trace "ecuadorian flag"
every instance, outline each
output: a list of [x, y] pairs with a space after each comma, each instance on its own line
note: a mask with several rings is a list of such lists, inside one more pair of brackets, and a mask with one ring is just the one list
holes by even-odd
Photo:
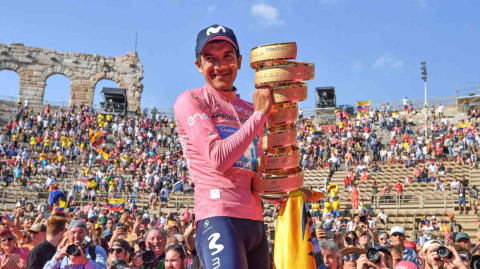
[[125, 203], [125, 199], [109, 199], [109, 202], [110, 210], [117, 212], [123, 209], [124, 209]]
[[90, 141], [92, 147], [96, 147], [103, 143], [105, 139], [105, 138], [100, 130], [94, 135], [93, 135]]
[[[291, 193], [287, 201], [282, 203], [281, 208], [278, 215], [275, 235], [274, 258], [274, 268], [279, 269], [326, 269], [315, 233], [314, 226], [308, 212], [307, 198], [303, 191], [298, 190]], [[311, 192], [313, 199], [309, 200], [319, 200], [324, 194]]]
[[358, 112], [362, 112], [369, 111], [371, 103], [371, 100], [367, 101], [357, 101], [357, 110]]

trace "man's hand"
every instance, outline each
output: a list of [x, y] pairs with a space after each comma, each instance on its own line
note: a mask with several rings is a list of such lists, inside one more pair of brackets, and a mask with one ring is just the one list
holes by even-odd
[[456, 251], [454, 247], [450, 246], [444, 246], [448, 249], [453, 253], [453, 255], [452, 259], [448, 259], [442, 258], [442, 260], [450, 264], [452, 264], [459, 269], [466, 269], [468, 268], [463, 262], [457, 251]]
[[253, 94], [252, 98], [253, 100], [254, 110], [260, 112], [266, 116], [267, 116], [271, 113], [272, 109], [273, 101], [272, 90], [269, 88], [260, 88], [262, 89], [257, 89]]
[[56, 260], [61, 260], [64, 256], [68, 255], [67, 252], [68, 244], [66, 247], [65, 245], [55, 257]]
[[79, 256], [73, 256], [69, 255], [72, 264], [82, 265], [86, 265], [87, 264], [89, 260], [86, 256], [81, 248], [79, 248], [80, 254]]

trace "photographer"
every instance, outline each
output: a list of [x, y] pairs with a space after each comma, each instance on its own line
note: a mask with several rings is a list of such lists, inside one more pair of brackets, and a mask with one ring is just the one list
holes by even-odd
[[376, 269], [384, 269], [393, 268], [392, 261], [392, 256], [390, 252], [387, 248], [379, 246], [374, 247], [376, 248], [370, 248], [366, 254], [362, 254], [357, 261], [357, 269], [369, 269], [367, 268]]
[[341, 268], [344, 269], [356, 269], [357, 267], [357, 260], [360, 258], [361, 254], [366, 254], [366, 251], [363, 249], [351, 246], [345, 248], [340, 251], [342, 258], [342, 264]]
[[423, 247], [424, 257], [424, 269], [440, 269], [446, 267], [450, 268], [454, 267], [460, 269], [468, 269], [468, 267], [463, 263], [461, 258], [458, 253], [453, 247], [449, 246], [443, 247], [443, 245], [440, 241], [434, 240], [430, 240], [425, 243]]
[[[67, 234], [68, 240], [71, 244], [65, 246], [61, 249], [57, 251], [53, 258], [45, 265], [44, 269], [70, 269], [74, 265], [83, 265], [84, 268], [89, 269], [101, 269], [106, 268], [107, 255], [105, 251], [102, 247], [91, 245], [85, 241], [88, 232], [86, 224], [80, 220], [75, 220], [70, 223]], [[78, 254], [74, 253], [78, 251]]]
[[154, 260], [147, 265], [143, 257], [144, 252], [140, 254], [135, 257], [134, 260], [135, 267], [141, 267], [142, 269], [149, 268], [153, 268], [157, 269], [164, 268], [164, 254], [166, 246], [166, 241], [167, 235], [165, 231], [161, 228], [156, 227], [152, 227], [146, 232], [145, 237], [147, 250], [153, 251], [155, 256]]
[[109, 265], [108, 269], [113, 269], [118, 267], [116, 266], [120, 264], [124, 264], [129, 267], [133, 267], [133, 263], [131, 263], [132, 254], [131, 251], [132, 249], [130, 245], [125, 240], [119, 239], [115, 239], [112, 243], [111, 248], [108, 249], [108, 257], [107, 264]]

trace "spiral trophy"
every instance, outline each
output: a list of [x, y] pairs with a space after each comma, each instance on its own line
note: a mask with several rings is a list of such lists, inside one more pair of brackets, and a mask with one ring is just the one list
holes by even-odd
[[288, 193], [303, 186], [304, 173], [300, 165], [300, 150], [296, 144], [297, 128], [296, 122], [298, 117], [298, 102], [306, 100], [308, 95], [307, 84], [303, 82], [314, 78], [315, 72], [315, 67], [313, 63], [290, 61], [296, 59], [297, 53], [297, 47], [295, 42], [270, 44], [256, 47], [251, 50], [251, 67], [256, 70], [255, 77], [255, 85], [256, 89], [271, 88], [274, 96], [273, 110], [267, 119], [266, 128], [263, 138], [263, 148], [265, 155], [258, 158], [258, 167], [259, 177], [253, 180], [253, 190], [261, 193], [262, 199], [283, 199], [288, 197]]

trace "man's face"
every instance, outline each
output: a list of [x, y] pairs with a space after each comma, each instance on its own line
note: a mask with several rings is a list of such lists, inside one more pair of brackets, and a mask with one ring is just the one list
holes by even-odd
[[470, 241], [468, 239], [462, 238], [455, 242], [455, 244], [461, 246], [465, 249], [470, 249], [471, 245]]
[[231, 90], [237, 75], [237, 71], [241, 68], [241, 64], [242, 56], [236, 57], [235, 47], [227, 41], [216, 41], [214, 42], [210, 42], [205, 45], [201, 53], [201, 62], [195, 61], [198, 71], [203, 74], [207, 83], [217, 90]]
[[166, 246], [166, 241], [165, 239], [160, 232], [156, 230], [152, 230], [149, 234], [147, 240], [147, 247], [151, 250], [155, 252], [155, 255], [159, 255], [163, 254]]
[[86, 235], [87, 235], [86, 230], [84, 227], [73, 227], [68, 230], [68, 237], [71, 243], [72, 241], [74, 245], [81, 246], [84, 240]]
[[26, 218], [23, 222], [23, 226], [24, 230], [26, 230], [30, 229], [33, 224], [33, 219], [31, 218]]
[[362, 248], [368, 244], [368, 237], [365, 233], [365, 235], [363, 235], [358, 238], [360, 247], [362, 247]]
[[404, 247], [405, 236], [402, 233], [396, 232], [390, 236], [390, 242], [391, 244], [399, 247], [403, 249]]
[[436, 250], [438, 247], [439, 246], [432, 246], [428, 248], [424, 254], [425, 261], [426, 265], [428, 265], [429, 268], [443, 268], [444, 264], [444, 263], [440, 258], [437, 253]]
[[114, 223], [113, 225], [113, 220], [108, 220], [106, 224], [106, 228], [110, 231], [114, 230], [113, 229]]
[[180, 254], [176, 251], [170, 251], [166, 254], [165, 259], [165, 269], [183, 269], [185, 268], [184, 263], [181, 259]]
[[30, 232], [30, 235], [34, 243], [34, 245], [36, 245], [40, 243], [45, 239], [46, 233], [47, 232], [41, 231], [39, 232]]
[[326, 267], [332, 269], [337, 269], [338, 265], [338, 260], [337, 256], [338, 254], [331, 250], [322, 250], [322, 254], [324, 262]]

